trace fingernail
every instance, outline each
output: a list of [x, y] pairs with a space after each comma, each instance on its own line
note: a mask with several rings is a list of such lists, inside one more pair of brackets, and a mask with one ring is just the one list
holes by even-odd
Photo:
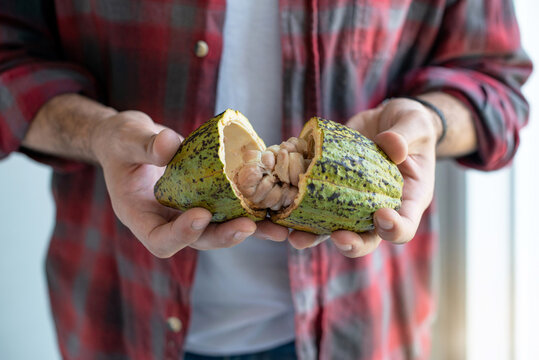
[[392, 221], [390, 221], [383, 219], [377, 218], [376, 221], [376, 223], [378, 226], [380, 228], [387, 231], [392, 229], [393, 227], [394, 226]]
[[351, 251], [352, 249], [352, 245], [350, 244], [341, 244], [334, 242], [335, 246], [340, 250], [346, 252]]
[[203, 229], [208, 225], [208, 221], [205, 219], [195, 219], [192, 223], [191, 228], [197, 231], [199, 231]]
[[246, 239], [247, 237], [251, 235], [251, 233], [240, 232], [236, 232], [233, 237], [235, 241], [242, 241]]
[[330, 235], [321, 235], [317, 237], [313, 244], [312, 244], [308, 247], [310, 248], [314, 247], [327, 240], [330, 238]]

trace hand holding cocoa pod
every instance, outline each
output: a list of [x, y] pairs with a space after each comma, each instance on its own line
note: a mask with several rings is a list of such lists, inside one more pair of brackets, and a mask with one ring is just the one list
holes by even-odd
[[329, 234], [337, 230], [348, 230], [354, 232], [373, 230], [373, 213], [380, 208], [398, 209], [401, 205], [402, 185], [402, 176], [397, 168], [376, 144], [359, 133], [343, 125], [319, 118], [312, 118], [304, 127], [300, 136], [266, 148], [246, 118], [237, 111], [228, 110], [203, 124], [186, 139], [155, 187], [155, 196], [161, 204], [183, 210], [198, 206], [206, 208], [213, 214], [212, 221], [219, 222], [239, 217], [246, 216], [256, 221], [265, 219], [269, 211], [272, 222], [286, 227], [318, 234]]

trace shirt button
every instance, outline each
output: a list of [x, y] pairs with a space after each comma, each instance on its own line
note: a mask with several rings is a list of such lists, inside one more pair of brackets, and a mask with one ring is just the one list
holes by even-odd
[[167, 323], [169, 327], [169, 329], [175, 333], [176, 333], [180, 332], [182, 328], [182, 324], [181, 320], [177, 317], [170, 317], [167, 319]]
[[196, 43], [195, 52], [196, 56], [200, 58], [202, 58], [206, 56], [208, 54], [209, 50], [208, 44], [204, 41], [201, 40]]

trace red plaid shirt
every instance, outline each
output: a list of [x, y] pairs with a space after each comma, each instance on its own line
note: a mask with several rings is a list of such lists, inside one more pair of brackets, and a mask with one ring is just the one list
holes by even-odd
[[[510, 0], [467, 1], [463, 0], [280, 0], [284, 90], [282, 136], [297, 135], [305, 120], [315, 114], [342, 122], [358, 112], [373, 107], [389, 96], [445, 90], [468, 104], [474, 114], [480, 149], [473, 155], [458, 160], [464, 165], [483, 169], [495, 169], [509, 163], [517, 147], [519, 130], [526, 122], [528, 109], [519, 89], [531, 71], [531, 65], [520, 49], [519, 34]], [[0, 157], [20, 148], [20, 143], [36, 111], [51, 97], [65, 92], [83, 92], [119, 110], [137, 109], [185, 136], [213, 114], [222, 42], [225, 0], [26, 0], [0, 2]], [[69, 359], [180, 359], [190, 314], [189, 296], [197, 253], [189, 247], [166, 261], [153, 257], [114, 216], [100, 169], [32, 153], [38, 159], [55, 165], [52, 187], [57, 207], [57, 219], [46, 263], [51, 302], [62, 356]], [[301, 359], [380, 359], [427, 358], [429, 349], [429, 330], [434, 312], [431, 282], [432, 259], [436, 246], [431, 208], [426, 212], [415, 239], [403, 247], [384, 243], [372, 254], [355, 260], [340, 255], [328, 241], [315, 248], [299, 251], [290, 248], [289, 267], [296, 317], [297, 352]], [[198, 41], [205, 41], [210, 48], [206, 56], [198, 57], [195, 50]]]

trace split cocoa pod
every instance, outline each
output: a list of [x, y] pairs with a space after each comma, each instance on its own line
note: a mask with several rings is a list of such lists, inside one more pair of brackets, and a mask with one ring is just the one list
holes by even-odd
[[207, 208], [213, 215], [212, 221], [219, 222], [245, 216], [257, 221], [269, 217], [275, 223], [291, 228], [318, 234], [327, 234], [340, 229], [362, 232], [374, 229], [372, 213], [381, 208], [399, 209], [401, 202], [403, 179], [397, 167], [377, 145], [356, 131], [335, 122], [317, 117], [311, 118], [305, 125], [298, 138], [292, 138], [278, 145], [266, 147], [249, 122], [240, 112], [229, 109], [206, 122], [185, 139], [154, 188], [155, 197], [161, 204], [183, 211], [195, 207]]

